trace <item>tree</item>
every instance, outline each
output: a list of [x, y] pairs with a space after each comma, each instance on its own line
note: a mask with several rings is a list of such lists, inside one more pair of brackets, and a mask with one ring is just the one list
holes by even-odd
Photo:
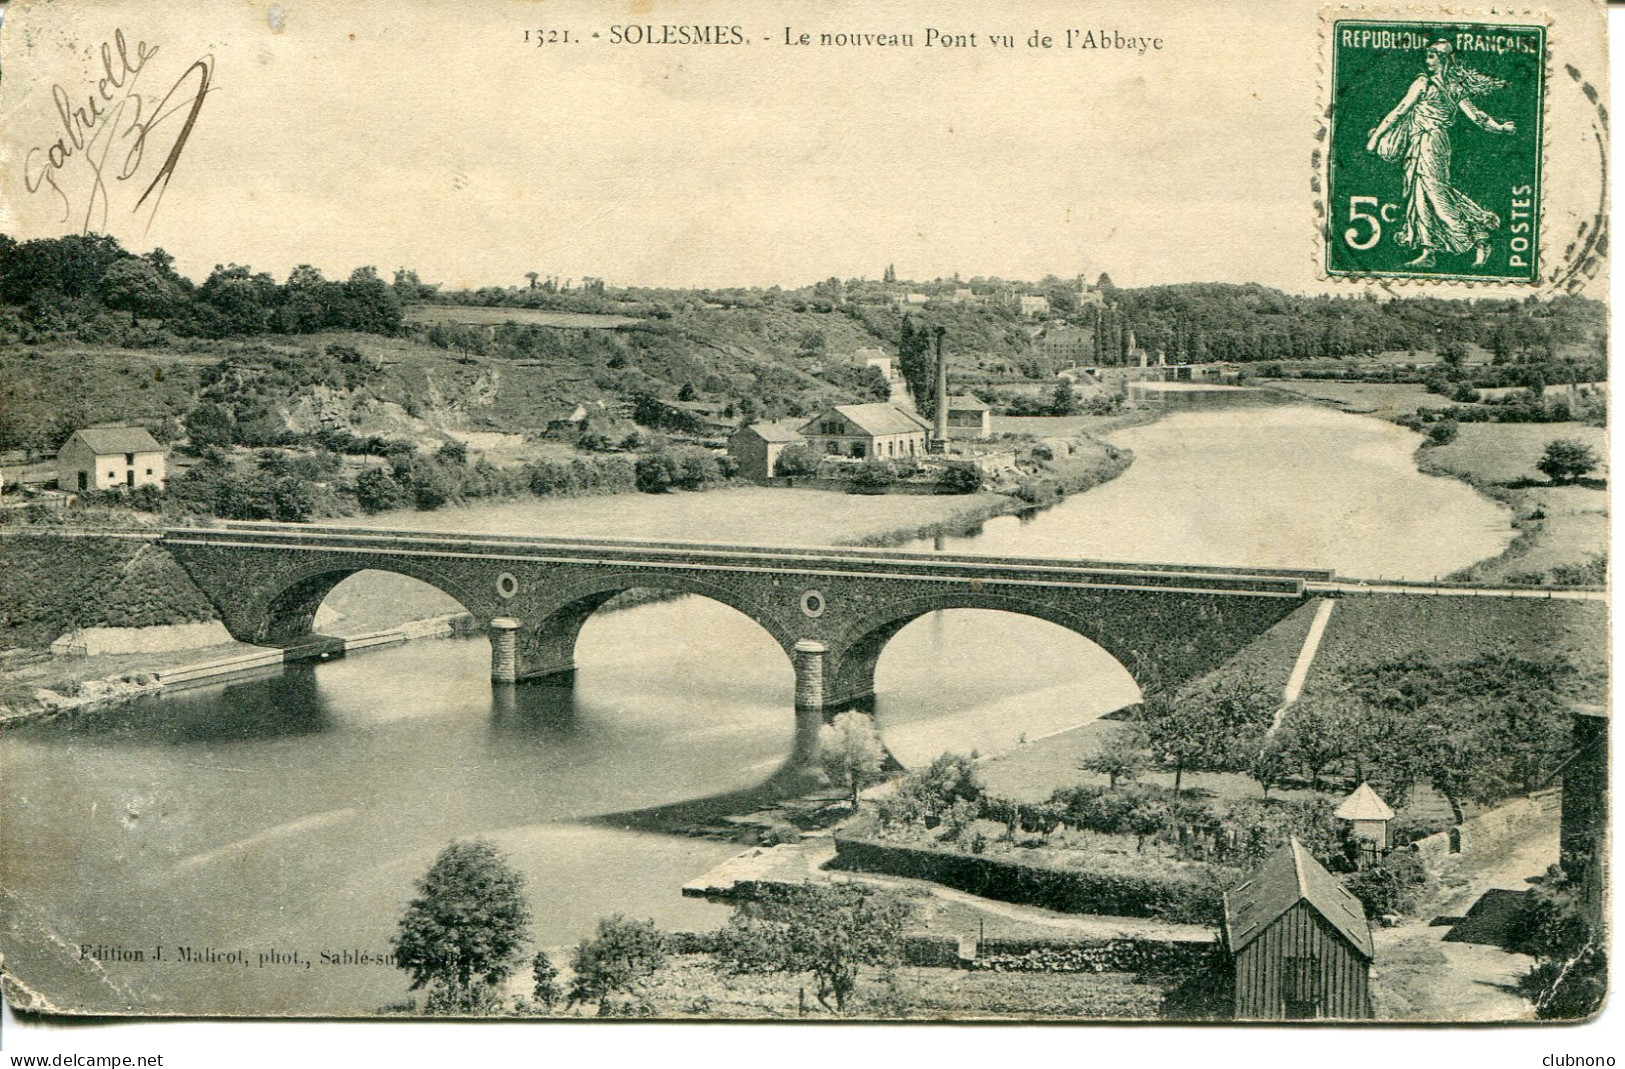
[[403, 321], [404, 315], [400, 299], [392, 288], [379, 277], [374, 266], [357, 267], [343, 286], [345, 318], [344, 325], [352, 329], [382, 334], [392, 334], [398, 331]]
[[564, 994], [558, 982], [559, 972], [545, 951], [538, 950], [531, 962], [533, 983], [532, 1000], [549, 1012]]
[[1345, 711], [1336, 704], [1337, 699], [1320, 696], [1308, 696], [1289, 707], [1276, 734], [1287, 760], [1310, 775], [1312, 790], [1319, 791], [1321, 773], [1342, 758], [1346, 753]]
[[742, 903], [719, 938], [718, 958], [725, 969], [737, 973], [811, 973], [817, 981], [816, 999], [827, 1009], [843, 1014], [856, 986], [860, 966], [878, 967], [889, 971], [900, 959], [903, 934], [911, 913], [908, 903], [890, 893], [855, 885], [821, 885], [785, 886], [776, 900]]
[[1176, 794], [1182, 789], [1182, 774], [1189, 769], [1218, 770], [1235, 767], [1242, 751], [1237, 742], [1251, 735], [1259, 735], [1271, 725], [1278, 701], [1250, 676], [1224, 676], [1174, 696], [1156, 698], [1143, 704], [1140, 719], [1157, 762], [1174, 770]]
[[1075, 414], [1077, 410], [1077, 401], [1072, 379], [1063, 377], [1056, 385], [1050, 407], [1050, 414], [1054, 416], [1069, 416]]
[[1575, 439], [1557, 439], [1549, 442], [1536, 468], [1549, 477], [1554, 484], [1571, 483], [1594, 470], [1601, 461], [1589, 446]]
[[1496, 649], [1466, 660], [1439, 663], [1419, 655], [1343, 671], [1343, 689], [1366, 706], [1365, 730], [1357, 745], [1373, 785], [1389, 797], [1400, 797], [1413, 782], [1428, 782], [1447, 797], [1458, 823], [1464, 816], [1463, 801], [1493, 802], [1511, 793], [1535, 789], [1561, 762], [1567, 742], [1566, 702], [1592, 699], [1599, 687], [1566, 659], [1526, 657]]
[[1081, 761], [1079, 767], [1109, 777], [1109, 789], [1115, 790], [1120, 780], [1132, 781], [1150, 760], [1146, 750], [1147, 741], [1145, 733], [1138, 725], [1129, 724], [1112, 733], [1098, 750]]
[[398, 967], [410, 973], [412, 991], [430, 984], [437, 989], [432, 1000], [450, 1009], [466, 1011], [482, 1004], [482, 988], [499, 984], [512, 974], [521, 946], [529, 940], [530, 912], [523, 896], [524, 879], [487, 840], [467, 840], [449, 844], [416, 886], [418, 892], [401, 918], [393, 943]]
[[820, 731], [821, 760], [831, 780], [848, 792], [851, 805], [856, 809], [862, 789], [879, 781], [885, 752], [871, 717], [859, 711], [849, 711], [838, 716]]
[[600, 1017], [614, 1014], [612, 996], [619, 994], [634, 996], [644, 982], [656, 974], [665, 962], [665, 941], [652, 920], [634, 921], [617, 914], [599, 921], [595, 938], [581, 940], [572, 956], [571, 967], [575, 975], [569, 993], [569, 1004], [591, 1001], [597, 1003]]
[[933, 419], [935, 411], [934, 388], [936, 365], [932, 349], [932, 330], [923, 323], [917, 325], [912, 317], [905, 316], [901, 324], [898, 352], [898, 367], [921, 414]]
[[188, 413], [185, 420], [188, 438], [194, 450], [200, 451], [212, 447], [222, 448], [230, 445], [236, 437], [236, 420], [231, 411], [223, 406], [205, 401], [197, 404]]
[[1448, 368], [1457, 369], [1464, 365], [1469, 354], [1465, 345], [1459, 341], [1450, 341], [1442, 345], [1439, 350], [1439, 356], [1442, 363]]
[[131, 257], [112, 263], [101, 278], [100, 289], [103, 302], [110, 308], [127, 311], [138, 317], [166, 318], [181, 309], [186, 303], [185, 295], [177, 284], [150, 261], [141, 258]]
[[1245, 737], [1240, 744], [1243, 750], [1246, 771], [1259, 783], [1266, 799], [1272, 787], [1279, 786], [1290, 768], [1290, 763], [1283, 743], [1277, 734], [1263, 737], [1253, 736]]

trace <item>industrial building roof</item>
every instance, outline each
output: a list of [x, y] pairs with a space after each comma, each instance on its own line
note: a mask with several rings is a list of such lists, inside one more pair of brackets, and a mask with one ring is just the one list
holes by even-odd
[[1361, 902], [1306, 852], [1295, 836], [1248, 879], [1224, 895], [1226, 935], [1232, 954], [1240, 951], [1300, 901], [1308, 903], [1367, 961], [1375, 955], [1370, 929]]
[[800, 429], [804, 434], [814, 427], [831, 411], [836, 412], [862, 431], [870, 435], [910, 434], [928, 430], [930, 426], [923, 418], [903, 407], [885, 402], [877, 402], [865, 404], [836, 406], [802, 425]]

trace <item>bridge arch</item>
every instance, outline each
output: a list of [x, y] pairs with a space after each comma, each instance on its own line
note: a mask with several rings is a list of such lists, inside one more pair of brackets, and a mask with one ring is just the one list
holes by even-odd
[[549, 678], [567, 679], [575, 670], [575, 646], [586, 621], [611, 599], [630, 590], [651, 589], [675, 595], [697, 596], [727, 606], [765, 630], [788, 656], [792, 656], [798, 636], [782, 621], [777, 613], [734, 588], [693, 575], [628, 570], [620, 572], [591, 575], [576, 581], [546, 586], [520, 623], [516, 644], [518, 678], [542, 679]]
[[827, 685], [829, 704], [854, 704], [866, 702], [874, 696], [876, 667], [888, 643], [911, 623], [933, 612], [955, 609], [978, 609], [1011, 613], [1055, 624], [1076, 634], [1105, 651], [1128, 672], [1145, 693], [1158, 683], [1156, 668], [1130, 633], [1099, 616], [1085, 615], [1056, 604], [1002, 592], [961, 588], [935, 592], [886, 604], [853, 620], [831, 641]]
[[238, 626], [253, 636], [246, 640], [261, 645], [289, 645], [311, 638], [317, 612], [332, 590], [345, 580], [367, 570], [401, 575], [422, 582], [449, 596], [483, 624], [490, 619], [493, 598], [469, 587], [460, 577], [418, 557], [342, 558], [306, 562], [279, 572], [273, 581], [244, 603], [260, 607], [252, 620], [238, 622], [231, 630], [238, 635]]

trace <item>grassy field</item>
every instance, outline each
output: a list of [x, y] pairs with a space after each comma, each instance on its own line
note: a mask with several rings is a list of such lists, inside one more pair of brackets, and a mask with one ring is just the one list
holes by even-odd
[[[1606, 429], [1577, 423], [1554, 424], [1462, 424], [1455, 441], [1447, 445], [1425, 448], [1417, 454], [1421, 470], [1458, 477], [1512, 506], [1518, 514], [1519, 536], [1504, 554], [1469, 568], [1463, 577], [1481, 581], [1526, 581], [1585, 564], [1609, 552], [1610, 525], [1606, 484], [1608, 473], [1608, 437]], [[1561, 438], [1576, 439], [1590, 446], [1603, 462], [1581, 485], [1551, 486], [1535, 467], [1548, 442]]]
[[594, 328], [610, 328], [642, 322], [637, 318], [615, 315], [551, 311], [527, 308], [426, 304], [410, 307], [405, 314], [408, 322], [424, 323], [445, 322], [478, 325], [497, 325], [510, 322], [521, 324], [573, 329]]
[[[1461, 424], [1456, 440], [1445, 446], [1431, 447], [1425, 452], [1429, 468], [1489, 483], [1506, 483], [1523, 480], [1547, 482], [1536, 466], [1547, 444], [1556, 439], [1576, 439], [1591, 447], [1604, 462], [1589, 478], [1607, 479], [1608, 434], [1606, 429], [1578, 423], [1553, 423], [1549, 424]], [[1606, 492], [1596, 491], [1601, 499]]]
[[1419, 406], [1436, 407], [1451, 403], [1446, 399], [1431, 393], [1419, 384], [1393, 384], [1291, 379], [1287, 380], [1262, 380], [1260, 384], [1315, 400], [1330, 402], [1349, 412], [1374, 415], [1382, 418], [1394, 419], [1414, 413]]

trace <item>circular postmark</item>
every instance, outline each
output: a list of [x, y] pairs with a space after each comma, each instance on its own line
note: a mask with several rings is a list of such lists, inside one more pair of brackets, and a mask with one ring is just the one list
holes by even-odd
[[512, 573], [505, 572], [496, 577], [496, 591], [503, 599], [509, 599], [515, 596], [520, 588], [519, 580]]
[[803, 613], [810, 618], [820, 617], [825, 611], [827, 607], [827, 600], [824, 594], [817, 590], [807, 590], [801, 595], [800, 606]]

